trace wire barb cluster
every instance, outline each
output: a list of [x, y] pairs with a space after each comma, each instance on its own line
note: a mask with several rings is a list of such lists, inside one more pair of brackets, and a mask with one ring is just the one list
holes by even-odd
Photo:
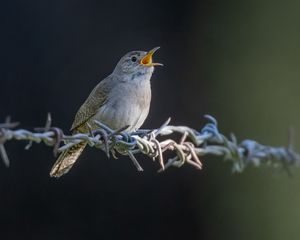
[[[219, 157], [232, 162], [232, 170], [235, 172], [241, 172], [247, 167], [251, 165], [256, 166], [266, 165], [274, 167], [282, 167], [289, 171], [290, 167], [298, 166], [300, 162], [300, 155], [292, 149], [291, 143], [288, 147], [274, 147], [266, 146], [252, 140], [244, 140], [239, 144], [233, 134], [229, 139], [219, 132], [217, 121], [212, 116], [206, 115], [205, 117], [208, 121], [203, 128], [199, 131], [186, 126], [171, 126], [169, 118], [159, 129], [149, 130], [141, 129], [133, 133], [129, 133], [124, 130], [129, 126], [116, 130], [112, 130], [107, 126], [97, 121], [94, 122], [100, 127], [96, 130], [90, 130], [89, 134], [85, 134], [65, 135], [60, 128], [51, 126], [52, 122], [50, 114], [49, 114], [44, 128], [36, 128], [32, 131], [21, 129], [15, 129], [20, 123], [10, 121], [10, 118], [0, 125], [0, 155], [5, 165], [9, 167], [9, 160], [4, 145], [8, 140], [24, 140], [29, 142], [24, 149], [29, 149], [33, 143], [44, 143], [49, 146], [53, 146], [53, 152], [55, 156], [59, 153], [82, 141], [86, 141], [89, 146], [99, 148], [106, 152], [108, 157], [112, 154], [116, 159], [118, 154], [126, 155], [132, 160], [138, 171], [143, 171], [143, 169], [135, 157], [139, 153], [146, 155], [154, 160], [158, 160], [160, 167], [159, 172], [163, 171], [172, 166], [179, 167], [188, 164], [198, 169], [202, 169], [202, 164], [201, 159], [209, 155]], [[165, 160], [166, 152], [173, 152], [173, 157]], [[181, 136], [178, 141], [174, 140], [177, 135]]]

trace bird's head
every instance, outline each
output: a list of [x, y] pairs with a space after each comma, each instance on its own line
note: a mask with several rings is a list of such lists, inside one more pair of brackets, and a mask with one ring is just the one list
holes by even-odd
[[152, 56], [159, 48], [160, 47], [156, 47], [151, 50], [147, 52], [143, 51], [132, 51], [128, 53], [120, 59], [114, 71], [121, 72], [124, 74], [130, 74], [139, 73], [143, 74], [152, 73], [154, 69], [155, 66], [162, 66], [162, 64], [153, 62]]

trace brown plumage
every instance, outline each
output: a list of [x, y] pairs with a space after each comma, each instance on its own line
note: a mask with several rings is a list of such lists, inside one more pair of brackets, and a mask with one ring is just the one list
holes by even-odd
[[[87, 133], [89, 129], [87, 125], [91, 118], [96, 114], [98, 109], [104, 104], [107, 95], [106, 92], [105, 81], [102, 81], [96, 86], [82, 106], [81, 106], [76, 115], [74, 121], [70, 130], [75, 134], [78, 133]], [[68, 172], [81, 154], [87, 144], [86, 142], [82, 142], [77, 144], [66, 150], [61, 154], [54, 164], [50, 172], [50, 177], [59, 177], [63, 175]], [[90, 123], [94, 126], [94, 122]]]
[[73, 146], [69, 149], [63, 152], [59, 157], [52, 168], [50, 174], [51, 177], [59, 177], [68, 172], [81, 154], [87, 144], [86, 142], [82, 142]]
[[[71, 128], [72, 134], [81, 133], [88, 133], [90, 129], [93, 130], [97, 128], [93, 120], [98, 120], [111, 128], [116, 130], [125, 126], [129, 126], [127, 131], [135, 131], [142, 125], [148, 115], [151, 98], [151, 93], [150, 80], [155, 66], [160, 64], [156, 63], [152, 63], [152, 55], [159, 48], [155, 48], [148, 52], [138, 51], [128, 52], [118, 63], [112, 74], [107, 77], [98, 84], [93, 90], [78, 111]], [[66, 150], [61, 154], [50, 171], [50, 176], [55, 177], [59, 177], [68, 172], [74, 164], [86, 146], [86, 142], [82, 142]]]

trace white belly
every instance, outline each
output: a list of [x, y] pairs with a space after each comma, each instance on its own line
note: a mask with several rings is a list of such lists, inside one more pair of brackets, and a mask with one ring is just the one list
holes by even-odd
[[129, 125], [127, 131], [132, 131], [136, 130], [141, 127], [145, 120], [149, 112], [150, 103], [151, 99], [151, 94], [150, 83], [140, 89], [140, 86], [136, 87], [133, 86], [131, 89], [126, 91], [126, 97], [122, 88], [118, 89], [118, 88], [112, 93], [114, 97], [109, 97], [106, 103], [98, 110], [97, 114], [93, 118], [103, 123], [111, 128], [115, 130]]
[[95, 115], [93, 119], [95, 119], [103, 123], [111, 128], [115, 130], [123, 127], [129, 125], [129, 128], [126, 130], [132, 131], [137, 129], [142, 125], [145, 120], [147, 116], [149, 111], [149, 107], [144, 109], [140, 109], [139, 106], [130, 104], [123, 101], [119, 103], [117, 109], [109, 105], [105, 105], [99, 109], [98, 113]]

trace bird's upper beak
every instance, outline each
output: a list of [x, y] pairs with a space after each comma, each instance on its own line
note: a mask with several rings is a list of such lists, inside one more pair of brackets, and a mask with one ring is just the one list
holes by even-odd
[[141, 59], [140, 64], [141, 64], [148, 67], [157, 66], [163, 66], [163, 64], [159, 63], [153, 63], [152, 57], [153, 55], [160, 47], [156, 47], [151, 50]]

